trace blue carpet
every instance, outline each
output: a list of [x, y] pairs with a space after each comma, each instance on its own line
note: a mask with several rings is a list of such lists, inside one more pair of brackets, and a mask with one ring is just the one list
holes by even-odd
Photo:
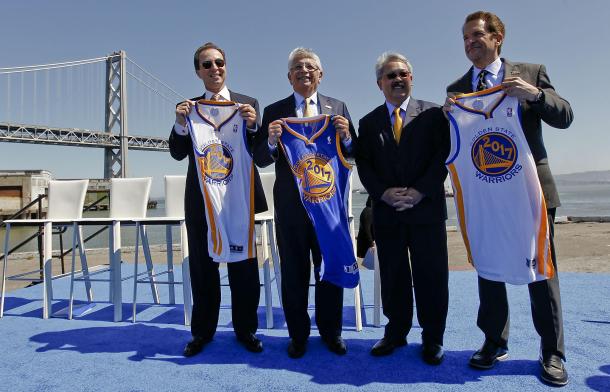
[[[265, 349], [261, 354], [248, 353], [235, 339], [231, 328], [229, 290], [223, 287], [223, 301], [217, 335], [200, 355], [187, 359], [180, 355], [191, 335], [183, 324], [182, 305], [138, 305], [138, 323], [130, 323], [132, 282], [124, 282], [124, 322], [112, 323], [112, 309], [107, 302], [108, 285], [94, 284], [96, 299], [100, 301], [91, 313], [71, 321], [59, 318], [41, 320], [42, 286], [37, 286], [12, 292], [7, 298], [5, 316], [0, 322], [0, 391], [58, 391], [63, 390], [112, 391], [193, 390], [207, 391], [362, 390], [466, 390], [525, 391], [548, 390], [539, 380], [538, 349], [539, 340], [532, 324], [526, 286], [509, 286], [509, 299], [511, 307], [511, 333], [509, 359], [486, 371], [472, 370], [467, 365], [468, 357], [482, 344], [483, 336], [476, 326], [478, 300], [475, 272], [451, 272], [450, 277], [450, 307], [445, 338], [446, 359], [440, 367], [427, 366], [419, 359], [421, 329], [415, 324], [408, 338], [410, 344], [388, 357], [376, 358], [369, 355], [370, 348], [383, 334], [383, 329], [367, 325], [362, 332], [355, 332], [353, 297], [351, 289], [345, 291], [344, 336], [348, 345], [348, 354], [342, 357], [327, 352], [314, 327], [305, 357], [297, 361], [286, 356], [287, 332], [282, 312], [274, 298], [274, 330], [260, 328], [258, 335], [263, 341]], [[610, 274], [562, 273], [561, 283], [570, 384], [564, 390], [610, 391]], [[366, 270], [362, 274], [367, 321], [372, 323], [372, 273]], [[66, 306], [69, 286], [67, 278], [54, 281], [55, 296], [54, 311]], [[150, 288], [142, 284], [139, 290], [141, 301], [150, 302]], [[262, 295], [258, 325], [266, 325]], [[75, 289], [79, 299], [85, 298], [81, 282]], [[167, 300], [167, 287], [160, 288], [163, 299]], [[128, 265], [124, 265], [125, 275], [133, 269]], [[177, 287], [177, 296], [181, 301], [181, 288]]]

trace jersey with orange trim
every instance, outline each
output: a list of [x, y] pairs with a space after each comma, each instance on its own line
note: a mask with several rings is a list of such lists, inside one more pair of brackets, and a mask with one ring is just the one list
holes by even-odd
[[283, 131], [280, 140], [280, 144], [291, 167], [300, 194], [301, 200], [314, 227], [322, 255], [320, 278], [341, 287], [352, 288], [359, 283], [359, 274], [349, 227], [347, 207], [351, 166], [342, 155], [339, 143], [340, 139], [328, 115], [304, 118], [284, 118]]
[[209, 255], [217, 262], [234, 262], [256, 257], [254, 222], [254, 165], [246, 140], [246, 123], [238, 111], [239, 104], [228, 101], [213, 101], [199, 100], [188, 115], [189, 132], [192, 140], [200, 185], [205, 205], [206, 217], [208, 228], [207, 236]]
[[457, 96], [452, 110], [449, 114], [451, 129], [451, 152], [446, 163], [451, 177], [459, 223], [470, 261], [480, 276], [486, 279], [514, 284], [525, 284], [550, 278], [555, 272], [552, 264], [546, 207], [535, 164], [521, 125], [519, 102], [517, 98], [507, 96], [499, 86], [475, 93]]

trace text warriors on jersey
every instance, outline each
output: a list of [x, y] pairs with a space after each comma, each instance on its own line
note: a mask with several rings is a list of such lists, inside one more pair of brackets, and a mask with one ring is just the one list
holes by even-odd
[[472, 162], [476, 170], [474, 173], [476, 177], [482, 181], [489, 183], [498, 183], [509, 181], [521, 172], [523, 166], [518, 163], [518, 150], [515, 141], [516, 135], [508, 129], [501, 127], [488, 127], [475, 133], [471, 141], [471, 154]]
[[326, 155], [319, 153], [305, 153], [293, 167], [294, 173], [298, 176], [301, 189], [305, 200], [311, 203], [320, 203], [330, 199], [336, 194], [335, 179], [335, 174], [330, 160]]

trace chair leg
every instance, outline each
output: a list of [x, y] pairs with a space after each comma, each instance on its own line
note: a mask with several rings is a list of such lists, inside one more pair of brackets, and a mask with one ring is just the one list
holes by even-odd
[[278, 299], [280, 307], [282, 306], [281, 280], [280, 261], [277, 248], [276, 246], [274, 230], [274, 222], [272, 221], [267, 225], [269, 245], [271, 252], [271, 256], [273, 264], [275, 278], [278, 295]]
[[180, 243], [182, 262], [183, 291], [183, 293], [185, 326], [190, 326], [191, 322], [192, 308], [192, 300], [190, 279], [188, 243], [185, 223], [182, 221], [180, 227]]
[[[87, 258], [86, 254], [86, 250], [84, 246], [84, 242], [82, 238], [82, 227], [78, 226], [78, 244], [79, 252], [81, 263], [81, 272], [84, 278], [87, 298], [89, 302], [93, 302], [93, 293], [90, 279], [89, 274]], [[74, 254], [74, 243], [72, 247]], [[71, 267], [74, 269], [74, 266]]]
[[367, 320], [365, 308], [363, 291], [361, 283], [360, 285], [359, 283], [358, 288], [361, 300], [361, 307], [362, 321], [362, 325], [367, 325]]
[[136, 309], [137, 297], [138, 275], [138, 270], [139, 248], [140, 228], [141, 228], [140, 223], [136, 223], [136, 230], [135, 253], [134, 259], [133, 288], [133, 293], [132, 316], [132, 323], [136, 323]]
[[380, 277], [379, 262], [378, 258], [377, 249], [374, 249], [374, 303], [373, 322], [374, 326], [379, 327], [381, 326], [380, 316], [381, 304], [381, 290]]
[[44, 245], [43, 250], [44, 254], [43, 277], [43, 318], [47, 319], [50, 317], [52, 309], [53, 294], [52, 287], [52, 222], [45, 222], [44, 227]]
[[269, 254], [267, 244], [268, 242], [266, 226], [267, 226], [267, 222], [263, 222], [261, 229], [263, 260], [264, 260], [263, 265], [264, 287], [265, 293], [266, 317], [266, 324], [268, 329], [273, 328], [273, 313], [272, 304], [271, 281], [270, 275]]
[[142, 238], [142, 243], [148, 274], [153, 300], [155, 304], [160, 304], [159, 296], [157, 287], [155, 282], [154, 273], [154, 269], [151, 255], [150, 250], [149, 243], [146, 232], [146, 226], [140, 225], [139, 231]]
[[109, 292], [108, 297], [111, 304], [114, 300], [113, 298], [114, 286], [113, 276], [114, 256], [115, 258], [114, 251], [115, 246], [114, 243], [115, 241], [113, 237], [114, 233], [113, 232], [114, 224], [108, 227], [109, 236], [108, 234], [109, 241], [108, 244], [108, 252], [109, 260], [108, 258], [109, 270]]
[[358, 284], [354, 289], [354, 299], [355, 317], [356, 329], [358, 332], [362, 331], [363, 326], [362, 325], [362, 313], [361, 304], [360, 287], [360, 283], [358, 283]]
[[[68, 319], [71, 320], [73, 319], [73, 311], [74, 289], [75, 262], [76, 256], [75, 248], [77, 241], [79, 242], [79, 250], [80, 248], [80, 241], [79, 228], [77, 224], [73, 222], [72, 229], [73, 230], [72, 247], [70, 281], [69, 305], [68, 308]], [[82, 255], [81, 257], [81, 264], [82, 262]], [[89, 291], [86, 292], [89, 293]]]
[[122, 304], [121, 259], [121, 225], [120, 221], [113, 221], [112, 226], [112, 231], [110, 235], [111, 241], [111, 295], [114, 311], [114, 321], [117, 322], [122, 320]]
[[[361, 292], [361, 286], [360, 281], [354, 289], [354, 299], [355, 319], [356, 329], [359, 333], [363, 327], [362, 323]], [[356, 252], [355, 245], [355, 231], [353, 218], [349, 217], [349, 223], [350, 235], [353, 247], [354, 256]]]
[[172, 228], [170, 225], [166, 225], [166, 248], [168, 276], [169, 296], [169, 303], [173, 306], [175, 303], [175, 282], [174, 278], [173, 251], [173, 245]]
[[9, 253], [9, 242], [11, 226], [10, 224], [6, 224], [5, 240], [4, 249], [3, 265], [2, 270], [2, 278], [0, 290], [0, 318], [4, 317], [3, 316], [4, 308], [5, 292], [6, 280], [6, 275]]

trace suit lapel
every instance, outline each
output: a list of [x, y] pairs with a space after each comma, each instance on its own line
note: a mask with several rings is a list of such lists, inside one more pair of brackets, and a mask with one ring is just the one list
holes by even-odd
[[473, 92], [472, 83], [472, 76], [474, 69], [472, 66], [467, 73], [460, 79], [458, 87], [458, 92], [465, 93], [471, 93]]
[[[414, 118], [422, 111], [421, 103], [417, 100], [412, 97], [411, 97], [407, 106], [406, 111], [405, 119], [403, 123], [403, 130], [411, 121]], [[402, 140], [402, 136], [401, 134], [401, 138]]]
[[504, 65], [504, 74], [503, 78], [512, 77], [519, 77], [521, 73], [518, 65], [514, 64], [507, 60], [503, 58], [502, 57], [502, 61]]
[[295, 96], [292, 94], [290, 96], [285, 99], [285, 101], [284, 112], [286, 117], [297, 117], [296, 108]]
[[395, 149], [397, 145], [394, 139], [394, 137], [390, 115], [387, 108], [385, 102], [375, 110], [377, 111], [376, 115], [377, 121], [380, 127], [379, 131], [379, 135], [382, 147], [391, 146], [387, 148]]
[[330, 101], [327, 97], [318, 93], [318, 98], [320, 110], [320, 114], [327, 114], [331, 115], [336, 113], [333, 113], [333, 109]]

